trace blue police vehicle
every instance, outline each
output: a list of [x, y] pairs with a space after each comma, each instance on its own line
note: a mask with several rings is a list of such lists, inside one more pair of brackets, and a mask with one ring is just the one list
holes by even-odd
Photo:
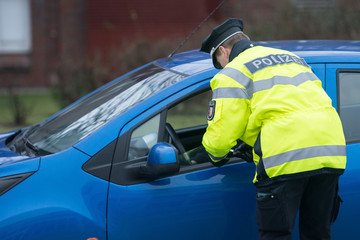
[[[255, 188], [252, 183], [255, 167], [253, 163], [248, 163], [239, 158], [232, 159], [224, 166], [218, 169], [209, 163], [201, 145], [202, 136], [206, 130], [208, 103], [211, 99], [210, 79], [219, 71], [214, 69], [209, 55], [195, 50], [152, 62], [117, 79], [84, 97], [48, 119], [35, 125], [0, 135], [0, 236], [2, 240], [14, 239], [39, 240], [74, 239], [78, 240], [151, 239], [208, 239], [257, 239], [257, 227], [255, 219]], [[358, 125], [360, 114], [360, 41], [277, 41], [273, 42], [260, 42], [261, 45], [289, 50], [305, 59], [319, 78], [341, 117], [347, 142], [347, 167], [340, 179], [340, 195], [343, 200], [338, 218], [333, 227], [333, 239], [354, 239], [358, 237], [357, 225], [360, 218], [360, 129]], [[294, 239], [299, 238], [294, 230]]]

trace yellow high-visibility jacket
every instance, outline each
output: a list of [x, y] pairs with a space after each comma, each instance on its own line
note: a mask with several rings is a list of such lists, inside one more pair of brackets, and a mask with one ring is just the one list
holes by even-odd
[[287, 51], [260, 46], [256, 46], [245, 50], [232, 59], [230, 59], [230, 63], [211, 80], [211, 87], [213, 91], [213, 97], [210, 105], [214, 111], [208, 119], [208, 127], [203, 139], [203, 145], [214, 162], [221, 161], [236, 144], [237, 138], [254, 147], [254, 161], [257, 167], [254, 183], [261, 182], [268, 182], [295, 177], [308, 176], [324, 173], [331, 173], [342, 174], [346, 164], [346, 146], [341, 121], [336, 111], [332, 106], [331, 100], [323, 89], [320, 81], [312, 71], [305, 61], [294, 54]]

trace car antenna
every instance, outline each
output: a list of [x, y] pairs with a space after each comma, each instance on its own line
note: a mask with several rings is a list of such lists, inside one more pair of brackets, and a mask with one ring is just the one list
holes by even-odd
[[193, 34], [195, 34], [202, 25], [218, 10], [227, 0], [222, 0], [219, 4], [204, 20], [188, 35], [179, 45], [167, 58], [167, 62], [172, 61], [172, 57], [187, 41], [191, 38]]

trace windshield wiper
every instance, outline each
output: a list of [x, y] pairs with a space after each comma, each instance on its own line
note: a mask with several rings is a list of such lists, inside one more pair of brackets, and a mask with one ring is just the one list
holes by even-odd
[[[6, 143], [10, 150], [16, 152], [20, 154], [22, 154], [27, 151], [25, 149], [26, 147], [31, 149], [32, 152], [36, 152], [37, 147], [32, 144], [32, 143], [28, 144], [26, 143], [28, 139], [27, 138], [30, 134], [36, 130], [40, 125], [41, 124], [37, 124], [35, 125], [21, 129], [16, 132], [10, 137], [6, 140]], [[33, 147], [32, 149], [31, 144]]]
[[[25, 150], [28, 154], [30, 156], [37, 156], [37, 155], [40, 151], [38, 147], [37, 147], [27, 139], [23, 139], [25, 140], [25, 144], [26, 148]], [[31, 150], [31, 152], [30, 153], [26, 150]]]

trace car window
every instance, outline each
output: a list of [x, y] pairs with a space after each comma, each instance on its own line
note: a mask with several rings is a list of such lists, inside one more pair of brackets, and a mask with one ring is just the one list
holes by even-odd
[[207, 120], [206, 115], [207, 117], [208, 104], [212, 97], [212, 93], [209, 89], [208, 91], [204, 92], [179, 103], [173, 107], [168, 110], [167, 118], [167, 122], [170, 123], [175, 130], [192, 127], [199, 126], [207, 124]]
[[176, 132], [185, 150], [185, 154], [180, 154], [180, 164], [183, 166], [195, 165], [200, 163], [209, 162], [208, 155], [203, 146], [202, 145], [202, 138], [207, 126], [207, 114], [209, 102], [212, 97], [212, 93], [210, 89], [193, 96], [177, 104], [169, 109], [167, 113], [166, 122], [172, 126]]
[[347, 142], [351, 142], [360, 141], [360, 129], [358, 126], [358, 120], [360, 117], [360, 71], [358, 72], [340, 71], [338, 75], [339, 97], [339, 111], [340, 115], [343, 125], [345, 136]]
[[[212, 94], [210, 89], [206, 91], [202, 91], [197, 94], [178, 102], [174, 105], [170, 105], [168, 109], [165, 109], [160, 113], [146, 121], [139, 124], [130, 133], [129, 145], [127, 157], [127, 161], [145, 161], [152, 147], [159, 141], [169, 143], [177, 148], [179, 155], [178, 155], [181, 166], [187, 166], [199, 163], [208, 162], [207, 154], [202, 145], [202, 138], [207, 126], [207, 114], [209, 101], [211, 100]], [[180, 141], [182, 146], [178, 146], [166, 127], [165, 123], [173, 128], [176, 132], [176, 136]], [[185, 155], [191, 157], [186, 159]], [[183, 153], [181, 149], [184, 149], [185, 153]]]
[[157, 143], [158, 139], [159, 127], [160, 120], [160, 116], [159, 114], [157, 115], [141, 125], [133, 131], [131, 136], [129, 149], [128, 156], [128, 160], [132, 160], [143, 157], [147, 156], [151, 148]]

